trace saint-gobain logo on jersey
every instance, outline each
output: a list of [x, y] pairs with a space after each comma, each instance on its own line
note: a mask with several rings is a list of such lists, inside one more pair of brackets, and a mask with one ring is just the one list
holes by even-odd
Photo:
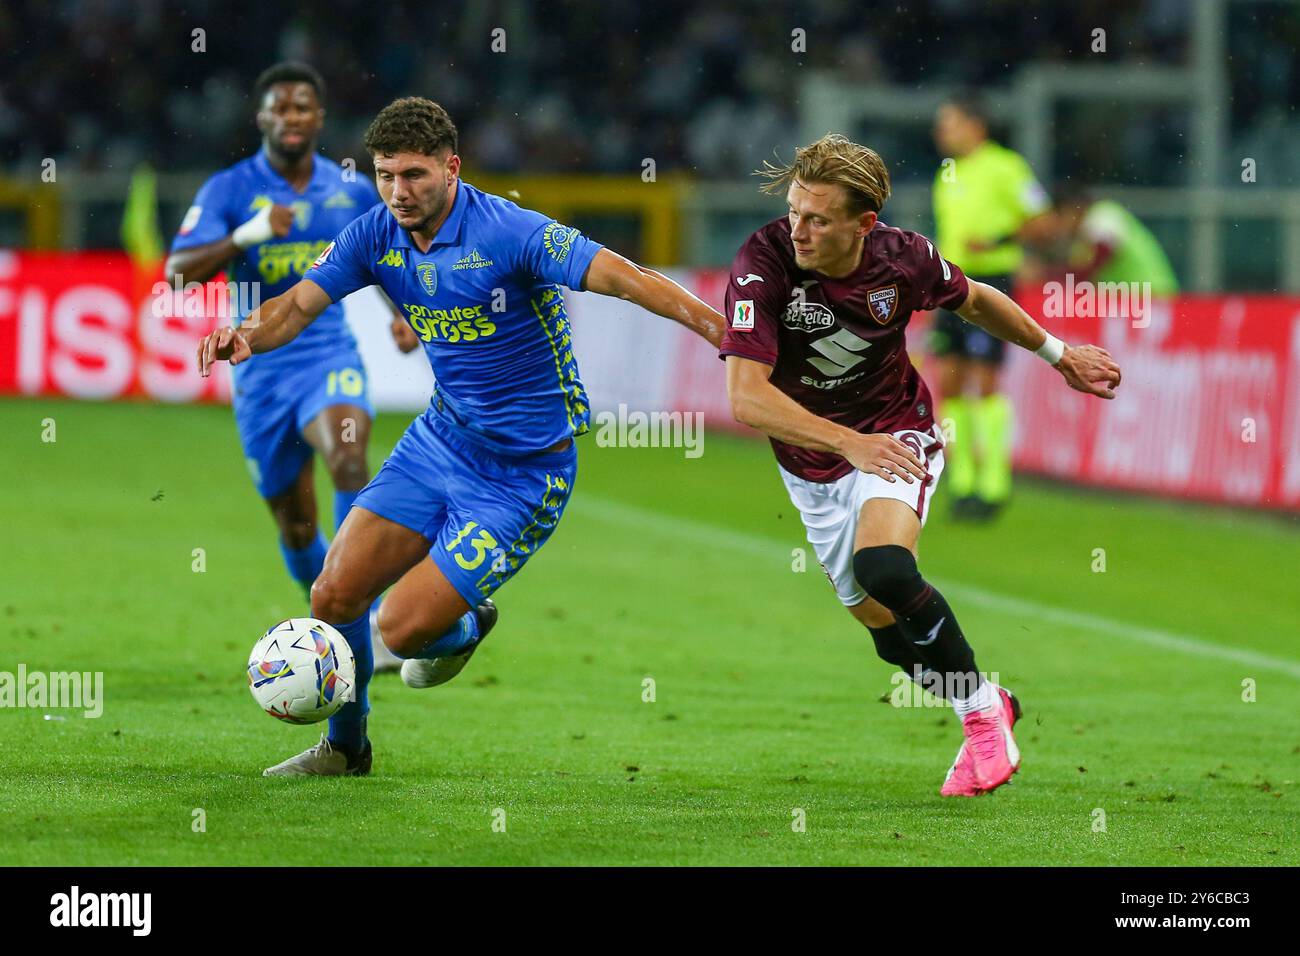
[[809, 302], [796, 296], [787, 306], [783, 314], [783, 324], [791, 330], [809, 332], [830, 328], [835, 325], [835, 317], [832, 311], [824, 304]]

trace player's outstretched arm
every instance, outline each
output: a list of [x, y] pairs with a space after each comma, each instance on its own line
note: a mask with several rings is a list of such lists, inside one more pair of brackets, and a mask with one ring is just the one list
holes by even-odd
[[255, 354], [279, 348], [293, 339], [330, 305], [331, 299], [315, 282], [304, 278], [283, 294], [269, 300], [253, 311], [239, 328], [222, 327], [210, 333], [200, 342], [197, 355], [200, 374], [206, 378], [214, 361], [227, 360], [234, 366]]
[[843, 457], [858, 470], [884, 477], [892, 483], [897, 475], [908, 483], [926, 476], [925, 466], [908, 447], [889, 434], [862, 434], [813, 414], [770, 382], [773, 366], [736, 355], [726, 355], [728, 393], [735, 418], [780, 441], [817, 451], [828, 451]]
[[651, 312], [681, 323], [706, 339], [716, 348], [720, 345], [725, 320], [723, 316], [685, 289], [661, 273], [640, 266], [603, 247], [590, 262], [584, 283], [585, 290], [616, 297], [632, 302]]
[[1059, 370], [1070, 387], [1085, 393], [1108, 399], [1115, 399], [1115, 389], [1121, 382], [1121, 370], [1105, 349], [1093, 345], [1069, 346], [1051, 336], [1009, 296], [986, 284], [970, 280], [968, 298], [956, 311], [965, 320], [984, 329], [999, 338], [1038, 354]]

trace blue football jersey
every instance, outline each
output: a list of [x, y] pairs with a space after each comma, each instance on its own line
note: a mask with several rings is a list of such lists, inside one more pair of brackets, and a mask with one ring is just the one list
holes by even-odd
[[590, 414], [573, 349], [561, 286], [580, 290], [588, 267], [601, 247], [572, 228], [459, 180], [453, 206], [426, 254], [419, 251], [385, 206], [375, 207], [345, 228], [306, 275], [336, 302], [356, 289], [373, 284], [381, 286], [419, 336], [436, 378], [434, 401], [472, 441], [503, 456], [529, 455], [588, 430]]
[[[345, 171], [340, 165], [317, 153], [313, 158], [313, 175], [304, 193], [297, 192], [272, 166], [261, 151], [211, 176], [201, 188], [184, 219], [171, 249], [177, 251], [222, 239], [267, 205], [285, 205], [295, 212], [290, 233], [249, 248], [235, 259], [227, 278], [236, 283], [258, 283], [259, 299], [263, 302], [292, 288], [326, 247], [351, 222], [381, 201], [371, 179]], [[355, 350], [355, 342], [346, 323], [342, 306], [335, 303], [296, 339], [283, 348], [254, 356], [231, 371], [245, 387], [263, 376], [275, 376], [299, 364], [315, 360], [340, 348]], [[255, 304], [241, 300], [238, 325]]]

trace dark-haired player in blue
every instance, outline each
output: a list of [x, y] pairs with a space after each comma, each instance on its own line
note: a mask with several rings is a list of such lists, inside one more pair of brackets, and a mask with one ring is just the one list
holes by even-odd
[[[257, 124], [264, 138], [260, 152], [210, 177], [199, 191], [176, 236], [165, 268], [169, 278], [183, 282], [205, 282], [229, 265], [231, 280], [259, 290], [262, 298], [280, 294], [293, 287], [324, 248], [348, 223], [381, 202], [372, 183], [315, 152], [324, 116], [324, 84], [316, 70], [303, 64], [281, 63], [263, 72], [256, 82]], [[279, 529], [281, 550], [289, 572], [307, 593], [322, 567], [328, 544], [318, 525], [313, 475], [313, 451], [322, 457], [335, 486], [334, 521], [340, 524], [369, 476], [365, 452], [373, 413], [363, 365], [340, 304], [329, 306], [310, 329], [285, 348], [240, 366], [233, 374], [233, 404], [241, 444], [256, 487], [268, 503]], [[419, 345], [406, 323], [394, 318], [393, 335], [404, 352]], [[239, 321], [257, 303], [239, 300]]]
[[[375, 478], [364, 488], [328, 552], [324, 569], [312, 588], [312, 614], [336, 626], [354, 648], [370, 646], [368, 604], [391, 585], [377, 616], [382, 641], [404, 661], [402, 678], [410, 687], [432, 687], [456, 676], [497, 619], [490, 596], [542, 546], [556, 527], [573, 487], [577, 462], [574, 438], [588, 430], [590, 410], [575, 360], [561, 286], [615, 296], [686, 325], [717, 346], [724, 326], [722, 316], [672, 281], [610, 252], [567, 226], [460, 181], [456, 128], [441, 106], [422, 98], [396, 100], [379, 113], [364, 137], [385, 206], [371, 210], [345, 229], [292, 290], [265, 303], [239, 329], [221, 328], [204, 338], [197, 352], [205, 376], [216, 359], [238, 364], [291, 342], [331, 304], [361, 286], [380, 284], [422, 342], [438, 382], [429, 408], [411, 424]], [[371, 768], [371, 746], [365, 734], [365, 682], [358, 673], [358, 700], [345, 706], [318, 745], [264, 772], [268, 775], [362, 775]]]

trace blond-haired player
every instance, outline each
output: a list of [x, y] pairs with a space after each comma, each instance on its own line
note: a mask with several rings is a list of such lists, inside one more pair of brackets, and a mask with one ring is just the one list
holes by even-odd
[[974, 795], [1000, 787], [1018, 769], [1020, 756], [1011, 730], [1019, 707], [1012, 695], [980, 678], [971, 647], [945, 597], [921, 576], [916, 563], [917, 542], [944, 462], [942, 434], [936, 426], [931, 395], [906, 353], [904, 331], [912, 312], [944, 307], [1004, 340], [1034, 352], [1058, 369], [1069, 386], [1088, 394], [1113, 399], [1121, 371], [1104, 350], [1093, 346], [1069, 346], [1047, 333], [1005, 294], [967, 278], [922, 235], [885, 225], [877, 217], [890, 192], [889, 172], [876, 152], [836, 134], [797, 150], [789, 165], [767, 166], [765, 191], [785, 194], [789, 212], [749, 236], [734, 260], [726, 298], [727, 328], [720, 347], [734, 416], [770, 436], [782, 479], [806, 526], [808, 538], [843, 604], [871, 632], [879, 655], [951, 700], [962, 722], [965, 738], [941, 791], [945, 795]]

